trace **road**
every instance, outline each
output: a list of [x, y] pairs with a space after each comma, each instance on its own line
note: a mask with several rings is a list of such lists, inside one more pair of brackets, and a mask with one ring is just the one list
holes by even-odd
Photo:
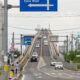
[[[21, 80], [80, 80], [80, 72], [67, 70], [66, 69], [62, 70], [55, 70], [53, 66], [50, 66], [50, 62], [51, 58], [49, 48], [49, 46], [44, 46], [43, 42], [44, 40], [42, 37], [41, 44], [41, 48], [37, 48], [35, 47], [33, 51], [34, 53], [36, 51], [39, 55], [40, 58], [39, 58], [38, 62], [30, 62], [30, 59], [29, 61], [25, 66], [23, 72], [23, 76]], [[43, 33], [46, 33], [46, 36], [48, 36], [47, 33], [45, 32]]]

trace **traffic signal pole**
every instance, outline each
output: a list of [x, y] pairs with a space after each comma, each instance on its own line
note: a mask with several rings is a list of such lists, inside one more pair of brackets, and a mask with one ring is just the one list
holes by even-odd
[[[4, 8], [3, 9], [4, 9], [4, 23], [3, 23], [3, 27], [2, 27], [2, 49], [4, 51], [4, 55], [7, 57], [7, 53], [8, 53], [8, 8], [7, 7], [8, 5], [7, 3], [9, 2], [7, 0], [4, 0]], [[6, 80], [8, 80], [8, 72], [7, 71], [4, 72], [4, 76]], [[4, 65], [7, 65], [8, 66], [7, 64], [7, 60], [6, 61], [4, 61]], [[5, 59], [4, 60], [5, 60]]]
[[21, 47], [20, 45], [21, 51], [21, 56], [22, 54], [22, 34], [20, 35], [21, 41], [21, 45], [20, 43]]
[[73, 33], [71, 36], [71, 51], [73, 51]]
[[66, 36], [67, 38], [67, 54], [68, 52], [68, 46], [69, 48], [68, 43], [68, 35]]
[[8, 51], [8, 12], [7, 5], [8, 7], [7, 0], [4, 0], [4, 21], [2, 31], [3, 29], [2, 34], [2, 50], [3, 50], [5, 54], [5, 56]]

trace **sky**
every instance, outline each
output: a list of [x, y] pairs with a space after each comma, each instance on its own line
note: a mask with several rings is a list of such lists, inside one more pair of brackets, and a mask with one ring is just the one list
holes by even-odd
[[[9, 27], [20, 27], [33, 29], [37, 27], [39, 25], [42, 27], [47, 27], [48, 29], [50, 23], [50, 27], [53, 31], [53, 29], [56, 30], [65, 29], [69, 29], [73, 28], [80, 27], [80, 22], [79, 24], [80, 18], [80, 0], [58, 0], [58, 11], [56, 12], [20, 12], [20, 10], [18, 9], [13, 9], [9, 10]], [[8, 0], [8, 3], [14, 5], [20, 5], [20, 0]], [[11, 28], [8, 30], [11, 31]], [[79, 32], [78, 30], [77, 28], [77, 32]], [[60, 31], [59, 33], [61, 33]], [[15, 29], [14, 30], [15, 32]], [[20, 32], [21, 34], [21, 31]]]
[[[50, 25], [51, 30], [54, 30], [53, 33], [54, 34], [63, 35], [67, 35], [65, 34], [71, 35], [72, 33], [77, 34], [79, 34], [80, 32], [80, 0], [58, 0], [58, 11], [56, 12], [20, 12], [20, 10], [18, 9], [13, 9], [9, 10], [8, 24], [9, 28], [9, 34], [12, 34], [12, 32], [15, 32], [15, 34], [35, 34], [36, 32], [37, 31], [26, 30], [28, 31], [21, 29], [15, 29], [11, 27], [14, 27], [20, 28], [31, 29], [35, 29], [35, 28], [40, 26], [44, 28], [49, 28], [49, 23]], [[20, 0], [8, 0], [8, 3], [14, 5], [20, 5]], [[62, 29], [73, 29], [71, 28], [76, 28], [78, 29], [70, 30], [64, 30]], [[63, 30], [63, 31], [55, 31], [56, 30]], [[3, 3], [4, 0], [2, 0]]]

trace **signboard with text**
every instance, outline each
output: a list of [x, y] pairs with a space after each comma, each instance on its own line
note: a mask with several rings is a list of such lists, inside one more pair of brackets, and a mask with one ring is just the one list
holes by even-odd
[[56, 35], [54, 36], [50, 36], [50, 41], [53, 42], [58, 42], [59, 38], [60, 37]]
[[25, 45], [31, 45], [32, 38], [30, 37], [26, 37], [25, 35], [22, 39], [22, 44]]
[[57, 11], [57, 0], [20, 0], [20, 11]]

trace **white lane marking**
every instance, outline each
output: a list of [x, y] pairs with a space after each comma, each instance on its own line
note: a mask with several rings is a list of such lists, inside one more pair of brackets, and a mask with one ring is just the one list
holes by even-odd
[[60, 72], [56, 73], [51, 73], [43, 72], [43, 71], [41, 72], [51, 77], [57, 77], [61, 78], [65, 79], [63, 78], [70, 79], [74, 79], [74, 77], [73, 76], [66, 73], [58, 73]]
[[44, 73], [50, 76], [51, 74], [48, 73]]
[[43, 67], [46, 66], [46, 64], [43, 58], [41, 56], [40, 67], [41, 68]]
[[24, 74], [21, 80], [24, 80], [25, 77]]
[[42, 76], [38, 76], [37, 78], [42, 78]]
[[28, 59], [28, 60], [24, 67], [23, 66], [23, 71], [25, 71], [25, 67], [26, 67], [30, 59]]
[[34, 73], [33, 75], [37, 78], [42, 78], [41, 74], [42, 75], [43, 74], [39, 73]]
[[33, 73], [34, 76], [41, 76], [43, 74], [39, 73]]
[[50, 74], [54, 74], [56, 73], [52, 73]]

